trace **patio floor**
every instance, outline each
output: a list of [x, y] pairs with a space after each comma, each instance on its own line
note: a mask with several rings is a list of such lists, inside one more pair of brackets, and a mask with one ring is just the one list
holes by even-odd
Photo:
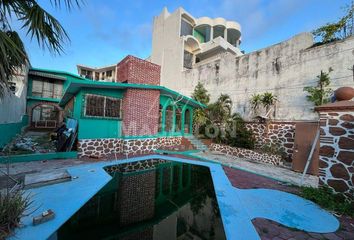
[[[276, 240], [285, 239], [328, 239], [332, 240], [343, 239], [354, 239], [354, 219], [346, 216], [338, 216], [341, 226], [335, 233], [323, 234], [305, 232], [285, 227], [275, 222], [269, 220], [258, 218], [253, 220], [253, 222], [261, 239], [272, 239]], [[270, 178], [261, 176], [257, 174], [228, 167], [226, 163], [222, 162], [225, 166], [223, 168], [232, 185], [235, 187], [242, 189], [247, 189], [262, 188], [279, 190], [296, 194], [299, 190], [298, 188]], [[47, 170], [65, 168], [72, 166], [95, 162], [99, 161], [96, 159], [70, 159], [68, 160], [40, 161], [25, 163], [19, 163], [11, 164], [10, 171], [11, 175], [17, 178], [22, 178], [25, 174]], [[0, 189], [5, 177], [0, 172]], [[0, 163], [0, 169], [5, 171], [5, 165]], [[107, 161], [116, 157], [111, 156], [105, 159]], [[218, 156], [218, 158], [226, 159], [229, 157], [222, 156]], [[117, 156], [118, 159], [123, 159], [126, 157], [121, 156]], [[189, 158], [186, 156], [178, 155], [178, 157]]]

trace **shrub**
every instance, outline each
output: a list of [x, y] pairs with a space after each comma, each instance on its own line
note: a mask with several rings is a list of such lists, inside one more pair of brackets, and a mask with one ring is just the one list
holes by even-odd
[[284, 148], [277, 144], [271, 143], [266, 144], [262, 145], [260, 149], [262, 152], [272, 154], [281, 156], [284, 160], [285, 159], [288, 157], [286, 152]]
[[4, 239], [11, 234], [14, 228], [18, 227], [20, 222], [20, 218], [23, 216], [24, 212], [28, 208], [31, 203], [28, 196], [24, 196], [22, 191], [15, 191], [17, 192], [6, 194], [0, 194], [0, 239]]
[[302, 187], [301, 190], [301, 196], [316, 203], [322, 207], [328, 210], [333, 211], [339, 214], [349, 215], [350, 216], [354, 216], [354, 201], [352, 200], [348, 200], [343, 194], [335, 193], [332, 190], [332, 189], [326, 186], [325, 186], [318, 188], [306, 187]]

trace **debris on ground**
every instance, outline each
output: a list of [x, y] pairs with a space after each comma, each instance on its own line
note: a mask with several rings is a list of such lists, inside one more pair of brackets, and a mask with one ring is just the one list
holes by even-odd
[[50, 135], [52, 134], [49, 132], [41, 132], [29, 131], [22, 135], [18, 135], [7, 147], [6, 151], [8, 155], [18, 155], [22, 154], [41, 153], [46, 153], [55, 152], [56, 150], [56, 146], [54, 141], [52, 141]]

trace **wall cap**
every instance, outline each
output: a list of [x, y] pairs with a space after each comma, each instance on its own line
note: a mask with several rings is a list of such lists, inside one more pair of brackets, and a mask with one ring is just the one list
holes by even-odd
[[315, 111], [319, 112], [334, 111], [354, 111], [354, 101], [337, 101], [339, 102], [330, 103], [315, 107]]

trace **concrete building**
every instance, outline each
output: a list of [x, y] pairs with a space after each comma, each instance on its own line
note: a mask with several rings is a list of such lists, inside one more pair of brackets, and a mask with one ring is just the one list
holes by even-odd
[[[238, 23], [225, 20], [221, 18], [212, 19], [205, 17], [196, 19], [180, 7], [174, 13], [169, 13], [165, 7], [160, 15], [154, 18], [152, 49], [150, 60], [154, 63], [161, 65], [162, 85], [186, 95], [190, 97], [196, 85], [200, 82], [204, 85], [211, 95], [211, 101], [215, 101], [221, 93], [230, 95], [233, 102], [233, 111], [241, 114], [245, 119], [252, 120], [256, 114], [252, 111], [250, 104], [251, 95], [261, 93], [270, 92], [277, 96], [278, 101], [271, 114], [272, 118], [280, 120], [318, 120], [318, 114], [314, 112], [312, 103], [306, 100], [306, 93], [302, 90], [306, 86], [316, 86], [317, 77], [321, 71], [328, 71], [329, 67], [333, 69], [330, 75], [331, 81], [330, 88], [334, 89], [344, 86], [354, 86], [353, 76], [354, 42], [353, 37], [316, 47], [311, 33], [301, 33], [287, 40], [260, 50], [245, 54], [241, 53], [239, 47], [241, 36], [241, 29]], [[258, 114], [265, 115], [265, 111], [262, 109]]]
[[78, 64], [77, 67], [78, 74], [82, 77], [89, 79], [98, 81], [115, 82], [116, 80], [116, 64], [100, 67], [91, 67], [83, 65]]
[[194, 68], [197, 65], [211, 60], [217, 58], [220, 53], [228, 53], [234, 56], [241, 56], [242, 54], [239, 48], [241, 37], [241, 27], [236, 21], [228, 21], [222, 18], [218, 18], [212, 19], [207, 17], [195, 18], [181, 7], [172, 13], [168, 12], [167, 8], [164, 8], [160, 15], [154, 18], [152, 42], [152, 51], [150, 61], [161, 66], [161, 84], [177, 90], [183, 75], [183, 71]]

